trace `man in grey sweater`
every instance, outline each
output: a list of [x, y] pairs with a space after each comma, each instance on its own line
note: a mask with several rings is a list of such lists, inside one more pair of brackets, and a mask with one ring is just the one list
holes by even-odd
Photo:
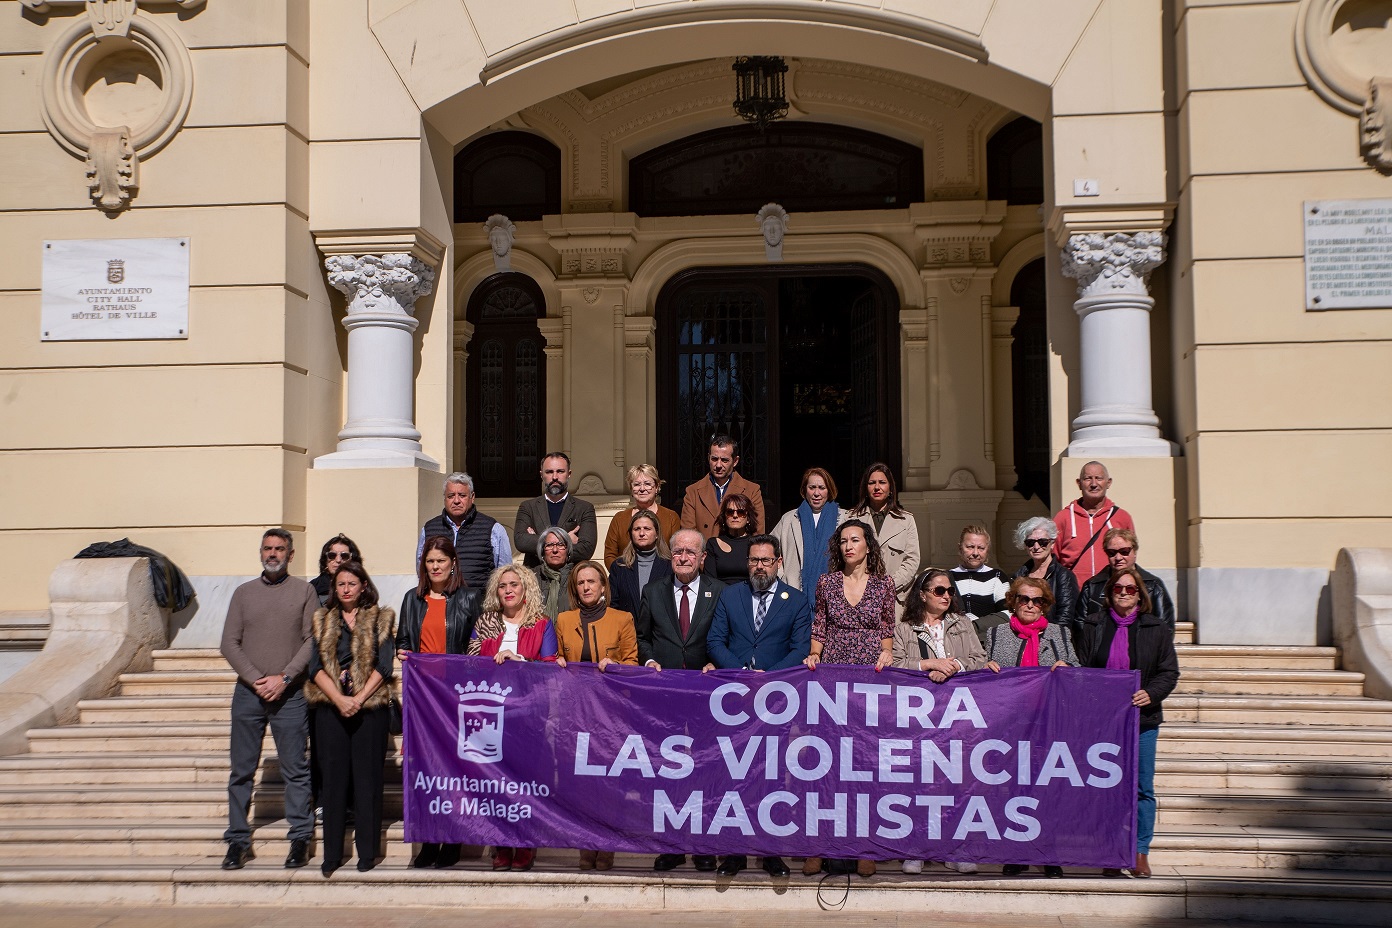
[[262, 575], [237, 587], [230, 600], [220, 650], [237, 675], [231, 714], [229, 798], [229, 825], [224, 836], [229, 848], [221, 866], [226, 870], [241, 869], [252, 855], [248, 817], [254, 778], [260, 765], [263, 737], [268, 723], [273, 733], [282, 776], [290, 850], [284, 865], [288, 869], [305, 866], [313, 833], [309, 771], [306, 753], [308, 733], [306, 701], [302, 689], [312, 647], [312, 618], [320, 603], [311, 584], [287, 574], [294, 555], [292, 535], [284, 529], [272, 528], [264, 533], [260, 549]]

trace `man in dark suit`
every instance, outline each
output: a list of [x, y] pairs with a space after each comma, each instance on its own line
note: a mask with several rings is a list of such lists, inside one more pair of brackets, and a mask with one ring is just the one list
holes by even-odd
[[765, 520], [764, 505], [759, 485], [744, 478], [735, 472], [739, 462], [738, 445], [729, 435], [716, 435], [710, 444], [708, 460], [709, 474], [686, 487], [681, 514], [682, 528], [699, 530], [706, 540], [718, 534], [717, 519], [726, 493], [739, 493], [749, 497], [754, 511], [750, 524], [755, 532], [766, 532], [771, 528]]
[[[800, 591], [777, 581], [781, 566], [780, 544], [773, 535], [760, 535], [751, 540], [748, 559], [750, 580], [725, 587], [719, 597], [707, 639], [707, 649], [711, 660], [719, 669], [781, 670], [799, 665], [810, 653], [812, 617], [810, 600]], [[747, 865], [745, 855], [728, 855], [716, 873], [722, 876], [734, 876]], [[773, 876], [787, 876], [789, 871], [780, 857], [764, 857], [763, 868]]]
[[[670, 538], [673, 576], [653, 580], [643, 590], [636, 620], [636, 630], [640, 663], [658, 671], [668, 668], [708, 671], [716, 667], [708, 658], [706, 640], [718, 599], [726, 585], [700, 572], [704, 556], [702, 535], [693, 529], [681, 529]], [[684, 854], [662, 854], [655, 859], [653, 870], [668, 871], [684, 863]], [[693, 864], [698, 871], [716, 870], [715, 856], [693, 855]]]
[[573, 541], [568, 561], [573, 564], [590, 559], [596, 547], [597, 537], [596, 517], [593, 505], [570, 494], [568, 488], [571, 471], [570, 459], [564, 452], [554, 451], [546, 454], [541, 463], [542, 496], [526, 500], [519, 506], [513, 533], [514, 548], [524, 554], [524, 565], [532, 569], [541, 563], [536, 546], [541, 530], [551, 526], [557, 526], [567, 531]]

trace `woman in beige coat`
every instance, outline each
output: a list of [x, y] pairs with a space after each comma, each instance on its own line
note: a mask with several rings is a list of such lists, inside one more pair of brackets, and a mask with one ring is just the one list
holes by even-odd
[[[946, 570], [928, 569], [911, 586], [902, 620], [896, 623], [893, 644], [894, 667], [928, 672], [930, 680], [941, 684], [957, 674], [983, 669], [987, 658], [970, 619], [962, 611], [962, 605]], [[905, 860], [902, 865], [903, 873], [921, 874], [925, 862], [921, 860]], [[960, 872], [975, 872], [976, 864], [948, 862], [947, 866]]]
[[920, 550], [916, 522], [913, 516], [899, 504], [895, 480], [888, 464], [874, 463], [867, 468], [861, 480], [859, 502], [852, 511], [842, 510], [840, 520], [858, 519], [872, 525], [889, 575], [894, 580], [897, 597], [897, 616], [903, 616], [908, 591], [914, 580], [920, 564]]

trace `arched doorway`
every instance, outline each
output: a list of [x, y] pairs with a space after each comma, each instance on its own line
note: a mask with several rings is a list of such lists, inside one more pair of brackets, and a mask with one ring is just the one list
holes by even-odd
[[676, 276], [659, 293], [656, 308], [656, 373], [661, 406], [657, 418], [658, 465], [668, 482], [679, 488], [703, 476], [710, 435], [727, 432], [740, 442], [741, 473], [762, 485], [769, 518], [797, 504], [800, 475], [810, 465], [826, 466], [841, 488], [843, 502], [850, 501], [862, 469], [875, 460], [887, 460], [898, 469], [901, 453], [897, 333], [899, 304], [894, 288], [882, 273], [862, 265], [692, 269]]
[[470, 297], [465, 317], [475, 326], [467, 369], [467, 469], [474, 478], [478, 496], [530, 496], [536, 493], [538, 465], [545, 438], [545, 380], [544, 341], [536, 323], [545, 313], [545, 300], [539, 287], [530, 277], [519, 273], [499, 273], [484, 280]]

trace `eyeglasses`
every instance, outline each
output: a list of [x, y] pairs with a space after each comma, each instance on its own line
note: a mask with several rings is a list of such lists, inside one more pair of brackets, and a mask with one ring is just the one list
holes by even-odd
[[748, 558], [748, 564], [752, 566], [772, 566], [778, 558], [774, 557], [754, 557], [752, 556]]
[[934, 596], [940, 596], [949, 595], [952, 590], [950, 586], [936, 586], [925, 591]]
[[1021, 595], [1016, 597], [1017, 607], [1027, 604], [1031, 604], [1041, 609], [1046, 608], [1046, 601], [1044, 597], [1034, 597]]
[[565, 549], [567, 546], [562, 542], [556, 541], [554, 542], [549, 542], [543, 545], [543, 549]]
[[1031, 538], [1026, 540], [1026, 546], [1031, 548], [1036, 547], [1046, 547], [1052, 543], [1053, 539], [1045, 537], [1043, 538]]
[[1137, 586], [1129, 584], [1119, 584], [1113, 587], [1113, 591], [1115, 594], [1126, 595], [1132, 595], [1136, 594], [1140, 591]]
[[1104, 549], [1107, 556], [1109, 558], [1120, 556], [1130, 556], [1135, 548], [1129, 546], [1128, 547], [1113, 549]]

